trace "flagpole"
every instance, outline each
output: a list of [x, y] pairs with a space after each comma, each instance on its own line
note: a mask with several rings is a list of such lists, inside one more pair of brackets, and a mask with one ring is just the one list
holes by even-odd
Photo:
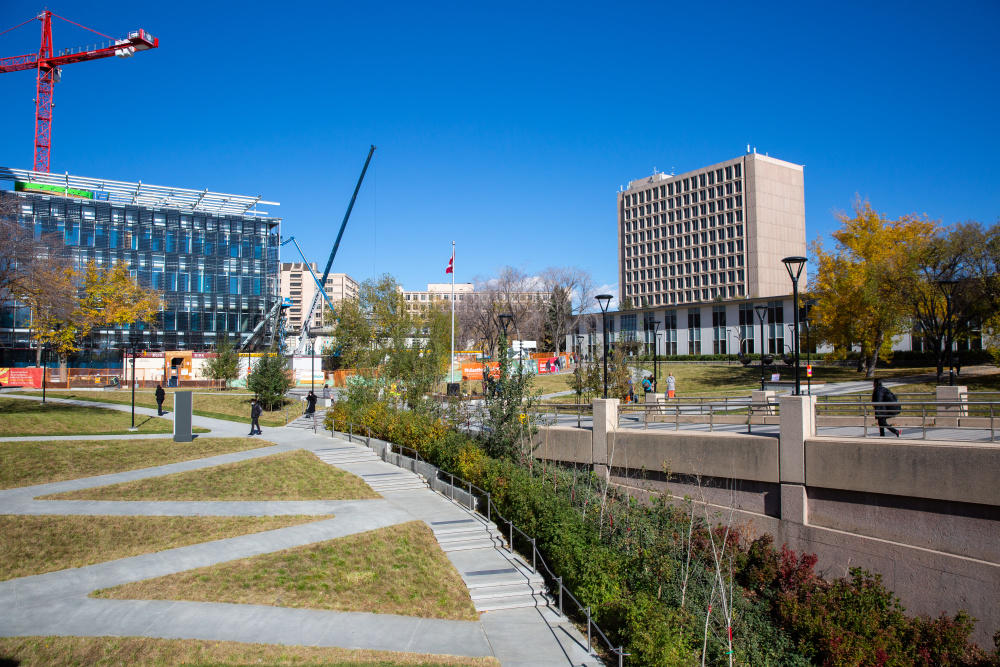
[[455, 348], [454, 341], [455, 295], [455, 272], [454, 267], [455, 243], [453, 240], [452, 271], [451, 310], [451, 352], [449, 370], [449, 382], [454, 382], [454, 372]]

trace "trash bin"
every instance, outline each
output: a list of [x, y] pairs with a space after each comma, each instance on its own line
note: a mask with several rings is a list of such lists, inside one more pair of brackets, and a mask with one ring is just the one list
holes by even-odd
[[448, 382], [447, 385], [447, 396], [452, 397], [456, 397], [460, 396], [460, 383], [456, 382]]

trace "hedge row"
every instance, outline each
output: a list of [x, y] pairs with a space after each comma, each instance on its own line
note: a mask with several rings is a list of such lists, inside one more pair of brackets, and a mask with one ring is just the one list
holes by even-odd
[[[491, 492], [495, 508], [536, 540], [539, 551], [583, 604], [592, 606], [594, 620], [631, 654], [630, 665], [673, 665], [699, 662], [704, 645], [706, 664], [724, 664], [733, 650], [735, 665], [1000, 665], [998, 653], [988, 655], [967, 641], [974, 623], [966, 613], [934, 619], [907, 616], [898, 600], [875, 575], [854, 568], [849, 578], [826, 581], [815, 573], [815, 556], [774, 548], [770, 535], [746, 540], [736, 527], [714, 525], [715, 519], [692, 511], [692, 505], [642, 504], [605, 486], [592, 473], [530, 462], [526, 465], [488, 457], [476, 439], [449, 427], [443, 420], [378, 403], [352, 409], [342, 401], [327, 413], [327, 429], [335, 418], [339, 430], [352, 421], [355, 430], [418, 450], [423, 458]], [[723, 603], [716, 583], [732, 581], [732, 599]], [[721, 567], [715, 565], [718, 553], [723, 553]]]

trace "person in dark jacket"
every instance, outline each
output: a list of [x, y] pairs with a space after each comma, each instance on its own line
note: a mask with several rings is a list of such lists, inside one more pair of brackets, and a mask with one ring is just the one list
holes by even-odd
[[259, 418], [263, 411], [262, 407], [255, 397], [251, 402], [251, 410], [250, 414], [251, 418], [251, 430], [249, 434], [250, 436], [262, 434], [259, 424]]
[[159, 383], [155, 391], [155, 396], [157, 404], [158, 410], [158, 416], [163, 416], [163, 403], [165, 399], [165, 391]]
[[895, 397], [887, 388], [883, 386], [880, 380], [876, 379], [874, 382], [874, 387], [871, 401], [875, 405], [874, 410], [877, 422], [879, 427], [880, 437], [884, 437], [886, 428], [892, 432], [897, 438], [901, 435], [899, 430], [888, 424], [888, 418], [899, 413], [899, 404]]
[[306, 398], [307, 406], [305, 414], [310, 415], [314, 414], [316, 410], [317, 397], [311, 389]]

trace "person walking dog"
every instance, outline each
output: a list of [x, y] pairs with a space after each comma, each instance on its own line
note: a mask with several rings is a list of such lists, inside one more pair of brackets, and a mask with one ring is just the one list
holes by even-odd
[[883, 386], [880, 380], [875, 379], [872, 397], [872, 401], [876, 418], [879, 428], [880, 437], [884, 437], [886, 428], [898, 438], [900, 435], [900, 431], [894, 427], [888, 424], [888, 418], [898, 415], [901, 410], [898, 399], [887, 387]]
[[250, 436], [262, 434], [258, 420], [263, 411], [262, 407], [255, 397], [251, 402], [251, 409], [250, 413], [251, 419], [251, 430], [249, 434]]
[[163, 405], [165, 398], [165, 392], [161, 385], [158, 383], [155, 393], [155, 397], [157, 405], [158, 412], [158, 416], [163, 416]]

